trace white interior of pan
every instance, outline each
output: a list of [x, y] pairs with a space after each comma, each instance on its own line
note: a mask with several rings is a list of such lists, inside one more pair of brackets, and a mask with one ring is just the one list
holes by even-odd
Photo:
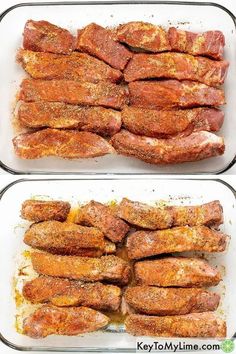
[[[118, 333], [98, 332], [75, 337], [59, 336], [50, 336], [44, 339], [35, 340], [17, 333], [15, 326], [15, 316], [17, 312], [13, 295], [13, 280], [22, 251], [26, 248], [22, 240], [24, 232], [30, 224], [19, 217], [22, 202], [26, 199], [36, 197], [70, 201], [74, 207], [78, 203], [85, 203], [92, 199], [102, 202], [119, 201], [124, 197], [152, 204], [163, 200], [175, 205], [191, 205], [203, 203], [219, 199], [224, 209], [224, 225], [220, 228], [231, 237], [228, 250], [222, 254], [212, 254], [206, 257], [211, 263], [217, 266], [223, 275], [223, 281], [213, 289], [222, 295], [221, 305], [217, 311], [219, 315], [227, 321], [227, 334], [230, 338], [236, 330], [235, 323], [236, 304], [235, 299], [236, 285], [235, 280], [236, 258], [236, 240], [234, 236], [236, 231], [235, 212], [235, 196], [227, 186], [217, 181], [173, 180], [155, 180], [86, 180], [28, 181], [15, 184], [6, 191], [0, 203], [0, 215], [4, 215], [1, 221], [0, 256], [0, 276], [1, 292], [0, 311], [2, 320], [0, 324], [0, 332], [4, 338], [15, 345], [37, 348], [59, 348], [63, 349], [84, 348], [90, 347], [99, 349], [103, 351], [115, 349], [134, 349], [136, 338], [121, 332], [122, 328], [118, 326], [111, 327]], [[201, 339], [186, 339], [185, 343], [202, 343]]]
[[[0, 43], [1, 47], [0, 68], [1, 85], [0, 90], [1, 101], [0, 110], [0, 159], [4, 165], [16, 171], [37, 173], [35, 172], [90, 173], [198, 173], [202, 172], [213, 173], [223, 170], [233, 159], [236, 149], [235, 130], [236, 132], [235, 105], [234, 94], [236, 90], [235, 84], [236, 68], [235, 26], [232, 18], [227, 12], [217, 6], [210, 6], [170, 4], [111, 4], [57, 5], [51, 6], [24, 6], [13, 9], [0, 21]], [[22, 78], [27, 76], [15, 61], [16, 52], [22, 42], [22, 34], [25, 22], [30, 18], [36, 20], [44, 19], [70, 30], [74, 33], [80, 28], [92, 22], [96, 22], [103, 26], [114, 26], [125, 22], [138, 20], [146, 21], [166, 27], [174, 26], [191, 31], [222, 30], [226, 38], [225, 57], [231, 64], [224, 87], [226, 92], [227, 104], [224, 108], [226, 118], [223, 128], [218, 135], [225, 136], [226, 150], [224, 155], [203, 161], [169, 166], [158, 166], [147, 164], [134, 158], [112, 155], [93, 159], [65, 160], [57, 158], [45, 158], [37, 160], [21, 160], [15, 156], [11, 140], [15, 134], [12, 127], [12, 112], [16, 101], [15, 96]]]

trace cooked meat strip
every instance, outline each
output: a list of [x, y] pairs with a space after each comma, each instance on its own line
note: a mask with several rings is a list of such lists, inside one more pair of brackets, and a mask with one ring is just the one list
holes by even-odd
[[78, 50], [86, 52], [102, 60], [111, 66], [117, 69], [122, 70], [124, 69], [127, 63], [132, 56], [132, 53], [120, 43], [116, 42], [112, 33], [109, 29], [106, 29], [94, 23], [92, 23], [82, 29], [78, 31], [77, 42], [76, 47]]
[[122, 73], [99, 60], [87, 54], [83, 53], [74, 52], [70, 55], [64, 55], [48, 53], [36, 52], [20, 49], [17, 55], [17, 60], [31, 77], [35, 79], [56, 79], [75, 80], [92, 82], [107, 81], [114, 82], [120, 81], [122, 77]]
[[125, 43], [130, 46], [134, 48], [139, 48], [137, 49], [153, 52], [158, 52], [167, 51], [171, 49], [168, 38], [168, 33], [160, 26], [152, 25], [154, 24], [138, 21], [130, 22], [120, 25], [116, 30], [116, 35], [119, 41]]
[[31, 199], [33, 200], [25, 200], [22, 205], [21, 208], [21, 217], [24, 219], [35, 222], [51, 220], [65, 221], [67, 218], [70, 211], [71, 206], [70, 203], [62, 201], [55, 201], [57, 200], [51, 201], [35, 200]]
[[182, 226], [187, 225], [191, 226], [200, 225], [212, 226], [217, 227], [223, 223], [223, 210], [220, 201], [216, 200], [211, 202], [200, 205], [188, 206], [175, 206], [169, 207], [171, 212], [173, 213], [173, 226]]
[[105, 241], [103, 233], [96, 228], [77, 225], [70, 222], [63, 222], [53, 220], [49, 221], [46, 221], [34, 224], [24, 233], [24, 243], [32, 247], [49, 252], [54, 254], [83, 256], [98, 257], [105, 253]]
[[71, 53], [74, 48], [75, 40], [71, 33], [67, 30], [50, 23], [46, 21], [38, 21], [28, 20], [25, 25], [23, 36], [23, 45], [24, 49], [35, 51], [56, 53], [63, 54], [67, 54]]
[[170, 164], [200, 160], [224, 154], [225, 148], [224, 139], [211, 133], [203, 131], [193, 133], [186, 137], [169, 139], [159, 139], [135, 135], [125, 130], [122, 130], [113, 136], [110, 141], [113, 146], [119, 154], [130, 156], [133, 156], [148, 163], [155, 164]]
[[209, 31], [201, 33], [195, 33], [187, 31], [181, 30], [171, 27], [168, 32], [168, 36], [169, 40], [172, 50], [179, 52], [185, 52], [194, 55], [201, 55], [210, 57], [214, 59], [223, 59], [223, 52], [225, 44], [225, 39], [223, 33], [220, 31]]
[[151, 54], [134, 54], [133, 58], [129, 62], [124, 72], [125, 80], [129, 82], [142, 79], [155, 78], [167, 78], [181, 80], [191, 80], [200, 82], [210, 86], [218, 86], [224, 83], [226, 77], [229, 64], [227, 61], [216, 61], [202, 57], [195, 57], [189, 54], [168, 52], [169, 53]]
[[96, 157], [105, 155], [114, 151], [111, 145], [104, 139], [98, 135], [88, 132], [79, 132], [75, 130], [70, 131], [53, 129], [48, 128], [31, 133], [20, 134], [13, 139], [14, 146], [16, 155], [20, 158], [25, 159], [35, 159], [50, 156], [56, 156], [69, 159], [86, 158]]
[[76, 223], [84, 225], [96, 227], [102, 231], [107, 238], [114, 242], [121, 242], [129, 230], [129, 226], [122, 220], [118, 217], [114, 215], [109, 207], [98, 202], [92, 200], [87, 204], [80, 209], [75, 220]]
[[25, 319], [23, 325], [23, 334], [33, 338], [43, 338], [53, 334], [60, 335], [76, 335], [94, 331], [98, 330], [105, 327], [109, 323], [109, 318], [103, 314], [95, 310], [91, 309], [87, 307], [73, 307], [65, 308], [53, 306], [45, 305], [35, 310], [35, 312]]
[[83, 283], [78, 281], [60, 278], [41, 276], [25, 283], [23, 287], [23, 295], [25, 299], [33, 303], [50, 303], [56, 306], [62, 307], [65, 306], [86, 306], [100, 310], [110, 310], [114, 311], [119, 309], [121, 298], [121, 290], [119, 287], [112, 285], [105, 285], [99, 282], [93, 283]]
[[42, 128], [46, 127], [55, 128], [72, 128], [97, 133], [104, 136], [112, 136], [120, 130], [121, 126], [121, 113], [118, 111], [101, 107], [88, 107], [71, 105], [60, 102], [46, 102], [41, 101], [37, 102], [22, 102], [18, 110], [18, 118], [21, 125], [30, 128]]
[[125, 323], [126, 331], [132, 335], [143, 336], [172, 337], [188, 337], [221, 338], [226, 338], [226, 322], [221, 319], [213, 312], [205, 312], [203, 313], [199, 313], [175, 316], [164, 316], [160, 317], [156, 316], [150, 316], [135, 314], [131, 314], [126, 318]]
[[80, 81], [64, 80], [46, 80], [24, 79], [21, 84], [21, 90], [19, 95], [19, 99], [28, 102], [40, 101], [53, 102], [62, 102], [72, 104], [76, 104], [98, 106], [103, 106], [117, 109], [121, 109], [124, 105], [128, 103], [128, 93], [126, 88], [127, 87], [106, 82], [93, 83]]
[[228, 236], [223, 233], [209, 228], [205, 226], [196, 226], [192, 227], [186, 226], [178, 227], [165, 230], [155, 231], [137, 231], [128, 236], [127, 243], [128, 257], [131, 259], [137, 259], [165, 253], [180, 252], [191, 251], [214, 252], [222, 252], [225, 250]]
[[117, 209], [117, 214], [119, 217], [136, 226], [153, 230], [169, 228], [175, 226], [183, 226], [187, 225], [192, 226], [202, 225], [219, 227], [218, 226], [223, 223], [223, 210], [219, 201], [214, 201], [200, 205], [188, 206], [176, 206], [154, 207], [147, 204], [129, 200], [128, 198], [123, 198]]
[[117, 209], [117, 216], [131, 224], [140, 227], [154, 230], [157, 229], [163, 229], [170, 228], [173, 223], [173, 218], [172, 213], [167, 211], [166, 208], [161, 208], [153, 207], [147, 204], [136, 201], [132, 201], [126, 198], [123, 198]]
[[130, 101], [131, 105], [138, 107], [148, 108], [152, 109], [178, 107], [187, 108], [197, 106], [217, 106], [225, 104], [225, 98], [223, 90], [205, 85], [206, 84], [185, 80], [181, 81], [173, 80], [164, 80], [160, 81], [138, 81], [129, 83]]
[[138, 284], [149, 285], [154, 285], [164, 287], [176, 286], [185, 287], [213, 286], [218, 284], [221, 280], [221, 275], [217, 269], [209, 265], [206, 261], [199, 258], [170, 257], [169, 257], [156, 260], [148, 260], [136, 262], [134, 267], [135, 273], [135, 278]]
[[33, 252], [31, 255], [32, 264], [35, 271], [40, 274], [58, 277], [67, 278], [89, 282], [98, 281], [108, 281], [121, 284], [127, 284], [130, 276], [130, 267], [127, 262], [120, 258], [112, 255], [99, 258], [95, 258], [71, 256], [62, 256], [49, 254], [41, 252]]
[[129, 106], [127, 106], [122, 110], [121, 115], [122, 121], [125, 128], [134, 134], [157, 138], [163, 138], [182, 137], [190, 135], [192, 132], [201, 131], [219, 131], [222, 126], [224, 119], [224, 113], [220, 109], [204, 107], [188, 109], [179, 109], [159, 110], [147, 109]]
[[131, 287], [128, 287], [125, 292], [125, 300], [136, 312], [152, 315], [164, 316], [169, 315], [181, 315], [191, 313], [195, 313], [216, 310], [219, 304], [220, 298], [218, 294], [199, 288], [162, 288], [150, 286], [135, 286]]

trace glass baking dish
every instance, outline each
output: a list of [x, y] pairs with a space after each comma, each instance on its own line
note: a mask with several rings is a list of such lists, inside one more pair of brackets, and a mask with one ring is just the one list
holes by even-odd
[[[0, 44], [2, 54], [0, 58], [0, 75], [1, 79], [0, 94], [1, 99], [0, 112], [0, 155], [1, 167], [9, 172], [17, 174], [41, 174], [46, 173], [55, 174], [60, 173], [69, 174], [98, 173], [127, 174], [173, 174], [222, 173], [234, 164], [236, 152], [236, 141], [235, 137], [236, 125], [235, 113], [236, 107], [235, 95], [236, 89], [236, 69], [235, 18], [232, 13], [222, 6], [213, 3], [195, 2], [147, 1], [101, 2], [88, 1], [78, 2], [27, 3], [15, 5], [4, 12], [0, 18]], [[198, 32], [214, 29], [222, 30], [226, 38], [225, 57], [231, 63], [224, 87], [226, 94], [227, 104], [224, 108], [225, 114], [225, 122], [219, 134], [225, 137], [226, 150], [223, 156], [192, 163], [165, 166], [151, 165], [133, 158], [115, 155], [110, 155], [100, 158], [69, 161], [57, 158], [45, 158], [37, 160], [21, 160], [15, 156], [11, 140], [14, 135], [12, 124], [13, 109], [16, 101], [15, 96], [22, 78], [27, 76], [15, 61], [16, 52], [22, 43], [22, 33], [26, 19], [33, 19], [37, 20], [44, 19], [70, 30], [75, 33], [76, 29], [84, 26], [92, 22], [96, 22], [103, 26], [114, 26], [125, 22], [138, 20], [150, 22], [168, 27], [173, 26]]]
[[[37, 197], [63, 200], [71, 202], [72, 206], [76, 206], [78, 202], [85, 203], [92, 199], [102, 202], [119, 201], [124, 197], [143, 202], [152, 203], [163, 200], [175, 205], [191, 205], [203, 203], [219, 199], [224, 209], [224, 223], [221, 230], [232, 236], [227, 252], [216, 255], [212, 254], [206, 257], [213, 264], [219, 267], [223, 274], [223, 280], [215, 290], [221, 294], [222, 300], [218, 311], [221, 317], [226, 319], [228, 328], [227, 335], [230, 339], [235, 332], [235, 322], [236, 304], [234, 295], [236, 291], [235, 273], [236, 265], [236, 240], [234, 236], [236, 232], [235, 210], [236, 206], [235, 192], [229, 185], [219, 180], [183, 179], [151, 179], [107, 179], [103, 180], [91, 179], [66, 179], [18, 180], [5, 187], [0, 194], [0, 215], [5, 215], [1, 222], [2, 237], [0, 239], [0, 276], [1, 292], [0, 311], [2, 320], [0, 322], [0, 336], [3, 342], [12, 348], [20, 350], [49, 351], [104, 352], [135, 352], [136, 338], [125, 333], [123, 325], [114, 324], [109, 326], [107, 330], [80, 336], [52, 336], [42, 339], [32, 339], [16, 332], [15, 323], [16, 307], [13, 292], [13, 281], [19, 262], [20, 255], [26, 248], [22, 240], [25, 229], [29, 226], [29, 222], [21, 219], [19, 214], [22, 202], [28, 198]], [[204, 342], [200, 339], [184, 339], [185, 343], [200, 344]], [[172, 342], [178, 342], [173, 337]], [[212, 340], [208, 340], [210, 344]]]
[[[21, 174], [42, 173], [118, 173], [124, 174], [161, 173], [168, 174], [219, 173], [225, 171], [235, 162], [236, 146], [235, 133], [236, 129], [235, 108], [235, 98], [236, 86], [235, 82], [236, 72], [235, 17], [225, 8], [213, 3], [153, 1], [115, 2], [102, 2], [85, 1], [81, 2], [60, 2], [19, 4], [5, 11], [0, 18], [0, 44], [1, 48], [0, 69], [1, 82], [0, 93], [1, 100], [0, 111], [0, 159], [2, 168], [9, 172]], [[31, 18], [37, 20], [44, 19], [70, 30], [75, 33], [77, 28], [82, 27], [92, 22], [97, 22], [103, 26], [114, 26], [125, 22], [138, 20], [150, 22], [167, 27], [174, 26], [187, 30], [199, 32], [214, 29], [222, 30], [226, 38], [225, 57], [231, 63], [225, 86], [227, 104], [224, 108], [225, 112], [225, 124], [219, 134], [225, 136], [226, 150], [223, 156], [192, 163], [186, 163], [177, 165], [161, 166], [147, 164], [134, 158], [115, 155], [110, 155], [94, 159], [66, 160], [55, 158], [45, 158], [37, 160], [21, 160], [15, 156], [11, 140], [14, 135], [12, 124], [12, 112], [16, 101], [15, 96], [22, 78], [27, 76], [15, 61], [16, 52], [22, 42], [22, 34], [25, 22]]]

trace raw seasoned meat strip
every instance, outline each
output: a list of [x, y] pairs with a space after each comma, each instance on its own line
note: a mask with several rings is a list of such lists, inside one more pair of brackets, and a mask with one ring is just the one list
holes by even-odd
[[134, 48], [139, 48], [137, 49], [153, 52], [158, 52], [167, 51], [171, 49], [168, 38], [168, 34], [161, 26], [157, 26], [152, 24], [139, 21], [133, 21], [135, 22], [130, 22], [120, 25], [116, 30], [116, 34], [119, 41], [125, 43]]
[[188, 109], [181, 109], [157, 110], [126, 106], [121, 113], [122, 122], [125, 128], [134, 134], [147, 136], [157, 138], [171, 138], [177, 136], [182, 137], [190, 135], [192, 132], [204, 130], [205, 131], [218, 131], [222, 126], [224, 119], [224, 113], [220, 109], [204, 107]]
[[90, 201], [89, 203], [84, 206], [80, 209], [76, 218], [75, 222], [79, 224], [96, 227], [102, 231], [107, 238], [114, 242], [118, 242], [122, 241], [129, 230], [129, 226], [122, 220], [118, 217], [113, 214], [109, 207], [98, 202], [94, 201]]
[[111, 153], [114, 151], [111, 145], [103, 138], [95, 134], [87, 132], [79, 132], [74, 130], [70, 131], [53, 129], [48, 128], [32, 133], [28, 133], [19, 135], [13, 139], [14, 146], [16, 155], [20, 158], [27, 159], [35, 159], [50, 156], [56, 156], [69, 159], [82, 158], [86, 158], [102, 156], [106, 154]]
[[65, 221], [67, 218], [70, 211], [71, 206], [70, 203], [62, 201], [58, 201], [54, 200], [53, 201], [49, 201], [37, 200], [33, 199], [31, 200], [27, 200], [23, 202], [21, 209], [21, 217], [24, 219], [31, 221], [37, 222], [51, 220]]
[[202, 131], [193, 133], [186, 137], [169, 139], [158, 139], [135, 135], [125, 130], [122, 130], [113, 136], [110, 141], [118, 153], [129, 156], [133, 156], [139, 159], [152, 164], [170, 164], [200, 160], [224, 154], [225, 147], [224, 139], [211, 133]]
[[25, 283], [23, 287], [23, 294], [24, 298], [33, 303], [50, 303], [56, 306], [62, 307], [69, 306], [87, 306], [95, 309], [115, 311], [119, 309], [121, 298], [121, 290], [119, 287], [112, 285], [105, 285], [99, 282], [91, 283], [85, 283], [69, 279], [43, 276], [38, 277]]
[[82, 82], [67, 80], [46, 80], [24, 79], [21, 84], [21, 90], [19, 95], [19, 99], [28, 102], [38, 101], [55, 102], [53, 101], [75, 104], [110, 107], [111, 108], [122, 109], [124, 105], [128, 103], [128, 92], [125, 86], [117, 85], [106, 82], [93, 83], [80, 81]]
[[134, 314], [128, 316], [125, 321], [126, 331], [131, 334], [139, 336], [175, 337], [182, 337], [217, 338], [226, 338], [226, 322], [219, 318], [218, 318], [216, 314], [212, 312], [205, 312], [203, 313], [198, 313], [185, 315], [173, 316], [150, 316]]
[[225, 39], [223, 33], [220, 31], [209, 31], [201, 33], [195, 33], [187, 31], [181, 30], [171, 27], [168, 32], [168, 36], [169, 40], [172, 50], [180, 52], [185, 52], [194, 55], [201, 55], [210, 57], [214, 59], [223, 59], [223, 52], [225, 44]]
[[138, 81], [129, 83], [130, 100], [130, 104], [139, 107], [154, 109], [162, 108], [180, 107], [185, 108], [199, 106], [219, 106], [225, 104], [225, 98], [223, 90], [211, 87], [204, 84], [187, 80], [182, 81], [174, 80], [165, 80], [161, 81]]
[[133, 286], [127, 288], [125, 292], [125, 300], [133, 309], [139, 313], [162, 316], [171, 315], [179, 315], [209, 311], [213, 311], [217, 309], [220, 299], [219, 295], [201, 288], [162, 288], [151, 286]]
[[95, 310], [91, 309], [87, 307], [67, 307], [65, 308], [47, 305], [44, 305], [36, 310], [28, 317], [24, 320], [23, 327], [23, 334], [33, 338], [43, 338], [53, 334], [60, 335], [76, 335], [94, 331], [98, 330], [105, 327], [109, 323], [109, 318], [103, 314]]
[[95, 258], [71, 256], [62, 256], [39, 252], [32, 252], [31, 257], [32, 263], [34, 270], [40, 274], [58, 277], [67, 278], [89, 282], [100, 281], [109, 281], [113, 283], [118, 283], [124, 285], [128, 283], [130, 275], [130, 267], [128, 263], [122, 259], [113, 255], [103, 256], [100, 258]]
[[125, 80], [129, 82], [143, 79], [160, 78], [165, 78], [181, 80], [191, 80], [200, 82], [210, 86], [218, 86], [224, 83], [226, 76], [229, 63], [226, 61], [216, 61], [202, 57], [195, 57], [188, 54], [168, 52], [169, 53], [151, 54], [135, 54], [126, 67], [124, 73]]
[[92, 23], [82, 29], [78, 31], [77, 42], [76, 48], [81, 51], [84, 51], [104, 61], [111, 66], [117, 69], [122, 70], [124, 69], [127, 63], [132, 56], [132, 53], [124, 46], [114, 40], [112, 32], [108, 29], [106, 29], [94, 23]]
[[20, 49], [17, 55], [17, 60], [31, 77], [35, 79], [59, 79], [94, 82], [105, 81], [115, 82], [120, 81], [122, 77], [122, 73], [99, 60], [87, 54], [74, 52], [70, 55], [64, 55], [48, 53], [36, 52]]
[[217, 269], [209, 265], [206, 261], [199, 258], [170, 257], [169, 257], [160, 259], [140, 261], [136, 262], [134, 268], [135, 278], [138, 284], [159, 286], [164, 287], [176, 286], [183, 287], [195, 287], [214, 286], [218, 284], [222, 279], [221, 275]]
[[84, 131], [88, 131], [105, 136], [112, 136], [120, 130], [121, 126], [121, 113], [118, 111], [101, 107], [90, 107], [71, 105], [60, 102], [48, 102], [40, 101], [38, 102], [22, 102], [18, 110], [18, 118], [21, 125], [31, 128], [42, 128], [46, 127], [55, 128], [63, 128], [65, 129], [72, 128]]
[[38, 21], [28, 20], [25, 25], [23, 36], [23, 45], [24, 49], [35, 51], [56, 53], [63, 54], [67, 54], [71, 53], [74, 48], [75, 40], [71, 33], [67, 30], [59, 27], [46, 21]]
[[128, 236], [127, 243], [128, 257], [131, 259], [137, 259], [167, 253], [191, 251], [214, 252], [222, 252], [225, 250], [228, 236], [221, 232], [209, 228], [205, 226], [197, 226], [193, 227], [185, 226], [173, 228], [159, 231], [137, 231]]

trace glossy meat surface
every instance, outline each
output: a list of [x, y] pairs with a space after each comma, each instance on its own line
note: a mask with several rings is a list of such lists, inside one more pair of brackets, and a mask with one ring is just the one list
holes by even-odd
[[46, 102], [40, 101], [38, 102], [22, 102], [18, 110], [18, 118], [21, 125], [30, 128], [42, 128], [46, 127], [53, 128], [76, 129], [84, 131], [88, 131], [105, 136], [112, 136], [120, 130], [121, 126], [121, 113], [118, 111], [101, 107], [86, 107], [66, 104], [62, 102]]
[[98, 257], [105, 253], [105, 240], [102, 232], [95, 228], [77, 225], [70, 222], [63, 222], [51, 220], [52, 221], [46, 221], [34, 224], [24, 233], [24, 243], [34, 248], [46, 251], [54, 254], [83, 256]]
[[94, 82], [105, 81], [115, 82], [120, 81], [122, 77], [122, 73], [99, 60], [87, 54], [74, 52], [68, 56], [57, 54], [36, 52], [20, 49], [17, 55], [17, 60], [31, 77], [35, 79], [59, 79]]
[[211, 229], [205, 226], [197, 226], [193, 227], [185, 226], [157, 231], [137, 231], [128, 236], [127, 245], [128, 255], [130, 259], [137, 259], [167, 253], [192, 251], [213, 252], [223, 252], [226, 248], [227, 236], [221, 232]]
[[78, 32], [76, 49], [86, 52], [102, 60], [111, 66], [117, 69], [123, 70], [129, 60], [132, 56], [132, 54], [126, 47], [119, 43], [115, 41], [111, 32], [109, 29], [106, 29], [94, 23], [93, 22]]
[[32, 264], [35, 271], [40, 274], [58, 277], [67, 278], [89, 282], [92, 281], [109, 281], [121, 284], [127, 284], [130, 276], [130, 267], [127, 262], [120, 258], [112, 255], [99, 258], [95, 258], [71, 256], [63, 256], [55, 255], [39, 252], [33, 252], [31, 255]]
[[19, 99], [28, 102], [40, 101], [53, 102], [62, 102], [72, 104], [98, 106], [102, 106], [110, 108], [121, 109], [124, 105], [128, 103], [128, 96], [127, 89], [123, 86], [113, 84], [106, 82], [93, 83], [80, 81], [64, 80], [46, 80], [24, 79], [21, 84], [21, 90], [19, 95]]
[[132, 156], [151, 164], [170, 164], [194, 161], [200, 160], [224, 154], [225, 148], [224, 139], [211, 133], [203, 131], [193, 133], [186, 137], [180, 138], [178, 137], [174, 139], [159, 139], [136, 135], [124, 130], [122, 130], [113, 136], [110, 141], [113, 146], [118, 153], [123, 155]]
[[82, 207], [79, 211], [75, 221], [76, 223], [96, 227], [102, 231], [107, 238], [114, 242], [121, 242], [129, 230], [129, 226], [122, 220], [118, 217], [112, 213], [111, 209], [107, 206], [95, 201], [90, 201], [89, 203]]
[[109, 318], [103, 314], [87, 307], [78, 307], [62, 308], [48, 305], [44, 305], [24, 320], [23, 329], [24, 334], [33, 338], [43, 338], [53, 334], [60, 335], [69, 335], [69, 336], [81, 334], [98, 330], [105, 327], [109, 323]]
[[31, 200], [25, 200], [22, 205], [21, 208], [21, 217], [24, 219], [31, 221], [37, 222], [51, 220], [65, 221], [70, 211], [71, 206], [70, 203], [62, 201], [46, 201], [33, 199]]
[[215, 338], [226, 338], [226, 322], [221, 319], [215, 314], [211, 312], [205, 312], [203, 313], [174, 316], [164, 316], [160, 317], [156, 316], [150, 316], [134, 314], [128, 316], [125, 321], [126, 332], [138, 336], [146, 336], [169, 337], [192, 337]]
[[50, 156], [56, 156], [69, 159], [86, 158], [96, 157], [105, 155], [114, 151], [111, 145], [104, 139], [98, 135], [88, 132], [79, 132], [75, 130], [69, 131], [48, 128], [31, 133], [20, 134], [13, 139], [14, 146], [16, 155], [20, 158], [25, 159], [35, 159]]
[[128, 64], [124, 72], [125, 80], [129, 82], [144, 79], [161, 78], [165, 78], [181, 80], [191, 80], [203, 83], [210, 86], [218, 86], [224, 83], [226, 77], [229, 64], [227, 61], [216, 61], [202, 57], [195, 57], [189, 54], [169, 52], [168, 53], [152, 54], [135, 54]]
[[135, 274], [135, 278], [138, 284], [147, 285], [151, 285], [165, 287], [173, 286], [188, 287], [213, 286], [218, 284], [221, 280], [221, 275], [217, 269], [211, 266], [205, 261], [199, 258], [170, 257], [156, 260], [148, 260], [136, 262], [134, 268]]
[[35, 51], [56, 53], [63, 54], [67, 54], [71, 53], [74, 48], [74, 39], [72, 35], [68, 30], [59, 27], [46, 21], [38, 21], [28, 20], [25, 25], [23, 36], [23, 45], [24, 49]]
[[122, 122], [125, 128], [134, 134], [157, 138], [163, 138], [182, 137], [190, 135], [193, 132], [204, 130], [205, 131], [218, 131], [222, 126], [224, 119], [224, 112], [218, 109], [204, 107], [188, 109], [179, 109], [159, 110], [140, 108], [131, 106], [127, 106], [121, 111]]
[[91, 283], [83, 283], [78, 281], [60, 278], [40, 276], [39, 277], [25, 283], [23, 289], [23, 294], [24, 298], [33, 303], [49, 303], [53, 305], [61, 307], [70, 306], [86, 306], [100, 310], [110, 310], [114, 311], [119, 309], [121, 298], [121, 290], [119, 287], [112, 285], [105, 285], [99, 282]]
[[210, 57], [214, 59], [223, 59], [223, 52], [225, 44], [225, 39], [223, 33], [220, 31], [209, 31], [201, 33], [197, 33], [176, 29], [178, 28], [171, 27], [168, 32], [168, 36], [172, 50], [180, 52], [185, 52], [194, 55], [201, 55]]
[[123, 198], [117, 209], [117, 214], [120, 218], [125, 220], [129, 223], [136, 226], [143, 228], [152, 229], [152, 230], [159, 229], [164, 229], [168, 228], [172, 226], [173, 220], [172, 213], [167, 211], [163, 208], [154, 207], [147, 204], [136, 201], [132, 201], [126, 198]]
[[128, 287], [125, 293], [125, 300], [136, 312], [151, 315], [165, 316], [168, 315], [181, 315], [190, 313], [194, 313], [210, 311], [215, 311], [219, 305], [220, 297], [218, 294], [199, 288], [162, 288], [150, 286], [134, 286], [132, 287]]
[[160, 26], [152, 25], [154, 24], [139, 21], [127, 22], [129, 23], [121, 24], [116, 30], [116, 35], [119, 41], [125, 43], [133, 48], [137, 48], [141, 50], [153, 52], [158, 52], [167, 51], [171, 49], [168, 37], [168, 33]]
[[162, 80], [160, 81], [137, 81], [129, 83], [130, 100], [130, 104], [134, 106], [153, 109], [157, 109], [161, 107], [167, 108], [176, 107], [189, 108], [197, 106], [219, 106], [225, 104], [225, 98], [223, 90], [218, 88], [210, 87], [204, 84], [187, 80], [180, 81], [176, 80]]

